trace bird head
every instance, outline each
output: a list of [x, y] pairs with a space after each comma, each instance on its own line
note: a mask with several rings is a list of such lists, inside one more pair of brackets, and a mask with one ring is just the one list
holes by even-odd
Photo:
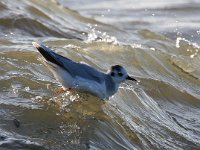
[[137, 81], [137, 80], [129, 76], [126, 70], [122, 66], [118, 65], [113, 65], [115, 66], [111, 66], [110, 71], [109, 69], [108, 73], [116, 84], [117, 82], [118, 84], [127, 80]]

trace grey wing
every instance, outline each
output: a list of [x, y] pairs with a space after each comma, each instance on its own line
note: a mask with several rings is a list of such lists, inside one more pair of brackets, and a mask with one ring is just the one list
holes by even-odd
[[96, 69], [89, 66], [88, 65], [74, 62], [68, 64], [66, 63], [64, 63], [64, 65], [66, 69], [71, 71], [74, 76], [77, 76], [82, 77], [87, 79], [96, 81], [100, 83], [101, 83], [105, 80], [104, 79], [105, 74], [97, 70]]
[[50, 49], [45, 46], [42, 44], [40, 44], [33, 42], [34, 48], [35, 46], [38, 50], [43, 56], [46, 60], [57, 65], [61, 67], [71, 74], [71, 76], [79, 76], [90, 80], [94, 80], [100, 83], [104, 82], [105, 74], [85, 64], [78, 63], [71, 60], [58, 54], [57, 54]]

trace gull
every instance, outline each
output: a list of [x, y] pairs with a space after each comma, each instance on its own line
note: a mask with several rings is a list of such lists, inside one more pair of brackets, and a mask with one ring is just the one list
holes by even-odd
[[119, 85], [126, 80], [127, 80], [138, 81], [132, 77], [130, 77], [124, 67], [123, 67], [119, 65], [115, 65], [111, 66], [109, 70], [105, 73], [102, 72], [86, 64], [82, 63], [76, 62], [68, 58], [62, 56], [54, 52], [50, 49], [41, 43], [33, 42], [32, 41], [33, 46], [40, 52], [45, 59], [45, 63], [46, 62], [49, 69], [53, 74], [56, 79], [61, 83], [64, 89], [75, 89], [75, 90], [89, 93], [102, 99], [107, 99], [118, 91]]

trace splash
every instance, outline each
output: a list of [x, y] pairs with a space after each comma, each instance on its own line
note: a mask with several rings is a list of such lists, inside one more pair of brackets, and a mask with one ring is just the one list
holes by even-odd
[[99, 25], [95, 24], [94, 26], [90, 24], [89, 25], [88, 23], [87, 28], [89, 31], [87, 40], [84, 42], [89, 43], [90, 43], [94, 41], [101, 42], [111, 43], [114, 44], [118, 44], [117, 38], [113, 36], [108, 35], [106, 32], [103, 32], [95, 28]]

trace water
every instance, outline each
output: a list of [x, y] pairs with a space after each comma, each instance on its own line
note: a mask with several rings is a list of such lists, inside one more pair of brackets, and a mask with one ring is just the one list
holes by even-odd
[[[163, 149], [171, 150], [188, 149], [194, 150], [200, 149], [200, 56], [199, 52], [200, 48], [199, 36], [200, 32], [200, 8], [200, 2], [196, 0], [179, 0], [175, 1], [153, 0], [126, 0], [94, 1], [90, 0], [84, 1], [62, 0], [58, 1], [54, 0], [0, 0], [0, 108], [0, 150], [22, 150], [49, 149], [53, 150], [72, 149]], [[97, 98], [87, 94], [71, 91], [58, 95], [55, 91], [59, 89], [60, 85], [44, 65], [41, 60], [41, 56], [32, 45], [32, 41], [42, 41], [58, 53], [77, 61], [82, 61], [105, 72], [112, 64], [119, 64], [125, 66], [130, 74], [134, 76], [141, 82], [137, 85], [130, 82], [122, 85], [117, 93], [108, 101], [102, 102]]]

